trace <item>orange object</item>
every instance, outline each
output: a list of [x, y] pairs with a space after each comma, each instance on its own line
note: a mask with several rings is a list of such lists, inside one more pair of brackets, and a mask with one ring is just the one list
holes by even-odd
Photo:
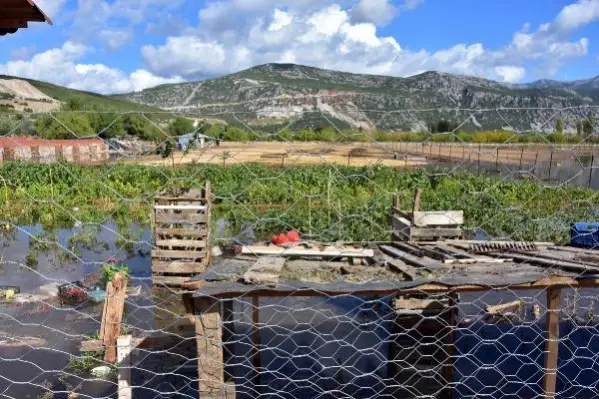
[[278, 238], [278, 243], [279, 245], [289, 243], [290, 241], [286, 234], [280, 234]]
[[300, 234], [296, 231], [289, 231], [287, 234], [287, 238], [288, 238], [290, 242], [295, 242], [299, 241], [300, 237]]

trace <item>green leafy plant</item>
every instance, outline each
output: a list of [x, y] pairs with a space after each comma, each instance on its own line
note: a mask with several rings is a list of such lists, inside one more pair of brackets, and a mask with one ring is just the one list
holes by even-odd
[[127, 265], [123, 264], [119, 266], [111, 263], [105, 263], [101, 270], [101, 282], [104, 287], [107, 283], [113, 280], [114, 276], [119, 272], [124, 274], [128, 279], [129, 275], [129, 270]]

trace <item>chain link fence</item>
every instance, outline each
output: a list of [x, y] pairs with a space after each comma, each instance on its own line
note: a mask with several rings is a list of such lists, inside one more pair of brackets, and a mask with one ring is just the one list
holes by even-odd
[[233, 108], [158, 113], [67, 111], [39, 114], [4, 114], [0, 120], [0, 248], [0, 398], [412, 398], [527, 397], [595, 398], [599, 338], [596, 311], [599, 255], [594, 249], [598, 207], [598, 107], [577, 106], [560, 108], [473, 109], [311, 111], [307, 110], [238, 112]]

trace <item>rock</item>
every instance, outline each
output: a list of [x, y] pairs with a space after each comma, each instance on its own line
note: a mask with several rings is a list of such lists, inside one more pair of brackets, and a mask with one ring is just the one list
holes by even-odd
[[220, 247], [219, 246], [216, 246], [212, 247], [212, 256], [215, 257], [220, 257], [223, 253]]
[[96, 367], [91, 370], [91, 373], [94, 377], [104, 379], [109, 377], [112, 372], [111, 368], [107, 366], [98, 366], [100, 367]]

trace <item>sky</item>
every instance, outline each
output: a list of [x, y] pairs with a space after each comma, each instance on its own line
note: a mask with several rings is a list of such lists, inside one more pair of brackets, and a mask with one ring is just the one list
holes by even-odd
[[520, 83], [543, 79], [572, 80], [589, 78], [599, 75], [599, 0], [293, 0], [37, 0], [37, 4], [53, 19], [54, 26], [33, 22], [28, 29], [0, 38], [0, 74], [37, 79], [73, 88], [103, 93], [120, 93], [141, 90], [161, 84], [200, 80], [220, 76], [269, 62], [294, 63], [344, 71], [405, 77], [431, 70], [477, 76], [504, 82]]

